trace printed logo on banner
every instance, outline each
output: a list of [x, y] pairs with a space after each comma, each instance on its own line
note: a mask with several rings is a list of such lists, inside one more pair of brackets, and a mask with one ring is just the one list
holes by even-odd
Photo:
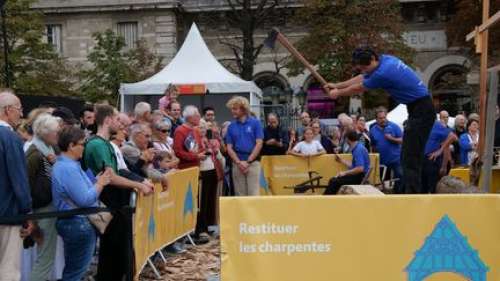
[[185, 195], [183, 213], [184, 219], [185, 219], [187, 214], [191, 213], [193, 216], [194, 212], [194, 207], [193, 196], [192, 185], [190, 181]]
[[156, 231], [156, 225], [154, 216], [154, 212], [155, 204], [154, 205], [155, 200], [155, 196], [150, 196], [152, 201], [151, 205], [151, 209], [149, 218], [148, 227], [148, 237], [150, 240], [150, 241], [154, 240]]
[[423, 281], [428, 277], [436, 273], [444, 273], [448, 272], [455, 273], [464, 277], [471, 281], [486, 281], [489, 268], [480, 258], [477, 250], [473, 249], [465, 236], [461, 234], [454, 222], [446, 214], [437, 224], [431, 234], [425, 239], [425, 243], [415, 254], [415, 256], [405, 270], [408, 274], [408, 281]]
[[270, 194], [269, 185], [265, 177], [264, 170], [261, 168], [259, 180], [260, 186], [266, 193], [266, 194]]

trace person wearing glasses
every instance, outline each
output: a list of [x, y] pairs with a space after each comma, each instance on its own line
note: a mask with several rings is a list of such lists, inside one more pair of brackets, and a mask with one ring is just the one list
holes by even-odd
[[130, 140], [124, 144], [121, 149], [125, 159], [128, 164], [131, 171], [139, 175], [150, 179], [156, 183], [161, 183], [164, 189], [166, 189], [168, 185], [167, 180], [167, 176], [154, 168], [153, 163], [154, 157], [155, 155], [153, 145], [151, 140], [152, 136], [151, 128], [148, 125], [136, 123], [129, 127], [130, 135]]
[[155, 151], [167, 152], [173, 156], [175, 155], [173, 148], [173, 139], [170, 137], [171, 125], [163, 120], [159, 120], [153, 123], [152, 140]]
[[[26, 166], [26, 160], [23, 148], [23, 143], [20, 137], [16, 133], [13, 128], [20, 124], [20, 120], [23, 115], [21, 103], [19, 99], [11, 89], [0, 89], [0, 195], [0, 217], [9, 217], [26, 214], [31, 212], [32, 202]], [[21, 276], [21, 256], [23, 245], [23, 241], [19, 234], [21, 233], [23, 237], [28, 237], [34, 228], [34, 224], [30, 221], [26, 223], [25, 228], [21, 228], [21, 223], [15, 224], [0, 224], [0, 278], [3, 280], [20, 280]]]
[[331, 98], [336, 99], [340, 97], [364, 93], [369, 90], [382, 89], [388, 92], [391, 97], [397, 102], [406, 105], [409, 113], [402, 146], [402, 166], [406, 193], [421, 193], [423, 189], [421, 177], [424, 163], [424, 149], [434, 123], [436, 116], [431, 97], [427, 88], [423, 82], [414, 71], [399, 58], [385, 54], [379, 56], [374, 50], [369, 47], [356, 48], [352, 56], [352, 63], [354, 67], [360, 74], [346, 81], [335, 83], [328, 83], [325, 88]]
[[[82, 157], [84, 151], [85, 137], [85, 133], [82, 129], [74, 127], [67, 127], [60, 132], [58, 144], [62, 152], [53, 167], [52, 174], [52, 187], [53, 203], [57, 211], [65, 211], [78, 208], [97, 207], [98, 205], [99, 196], [103, 190], [110, 182], [113, 175], [111, 168], [106, 168], [106, 170], [97, 175], [97, 180], [94, 184], [90, 177], [83, 170], [79, 161]], [[58, 233], [62, 238], [64, 242], [64, 250], [65, 264], [63, 272], [62, 280], [81, 280], [87, 271], [95, 251], [97, 236], [96, 230], [85, 215], [77, 215], [65, 218], [58, 218], [55, 224]]]

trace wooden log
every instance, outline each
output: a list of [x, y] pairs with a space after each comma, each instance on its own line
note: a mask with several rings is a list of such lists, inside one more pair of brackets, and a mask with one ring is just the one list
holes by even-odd
[[337, 194], [342, 195], [361, 195], [380, 196], [385, 194], [378, 189], [371, 185], [343, 185], [339, 190]]

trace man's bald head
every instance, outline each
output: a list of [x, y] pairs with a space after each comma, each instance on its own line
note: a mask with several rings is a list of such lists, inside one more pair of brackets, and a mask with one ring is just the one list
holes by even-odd
[[12, 89], [0, 89], [0, 119], [8, 123], [14, 127], [18, 125], [22, 116], [22, 108], [20, 100], [14, 93]]
[[131, 125], [132, 121], [131, 119], [126, 113], [120, 112], [118, 115], [118, 119], [119, 121], [122, 125], [127, 127]]
[[447, 126], [448, 124], [449, 117], [449, 113], [446, 110], [442, 110], [439, 114], [439, 118], [443, 125]]
[[21, 102], [20, 101], [19, 98], [14, 94], [13, 90], [9, 89], [0, 89], [0, 110], [2, 110], [6, 107], [14, 105]]

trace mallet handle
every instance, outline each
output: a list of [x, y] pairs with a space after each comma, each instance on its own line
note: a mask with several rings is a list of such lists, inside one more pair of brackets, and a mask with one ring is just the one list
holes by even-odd
[[327, 82], [316, 70], [302, 55], [288, 40], [287, 38], [280, 33], [278, 33], [277, 38], [278, 41], [298, 60], [311, 72], [312, 76], [324, 86], [328, 83]]

